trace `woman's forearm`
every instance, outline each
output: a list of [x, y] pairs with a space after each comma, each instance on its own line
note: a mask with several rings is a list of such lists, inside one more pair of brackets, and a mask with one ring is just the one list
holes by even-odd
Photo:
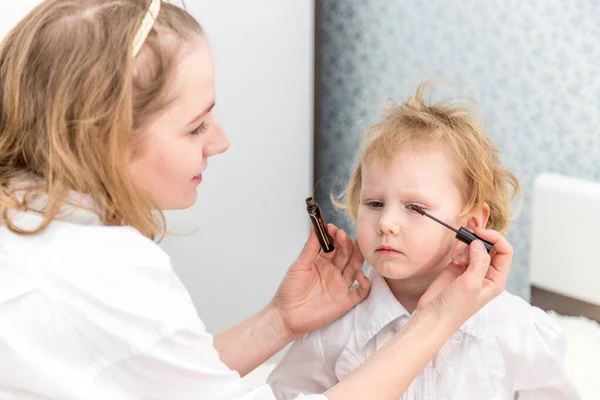
[[214, 345], [219, 353], [221, 359], [230, 369], [235, 370], [243, 377], [279, 351], [292, 341], [292, 338], [286, 330], [275, 308], [270, 303], [268, 306], [247, 320], [215, 337]]
[[436, 354], [450, 337], [459, 327], [451, 321], [446, 321], [431, 313], [421, 311], [416, 313], [404, 329], [369, 358], [352, 373], [342, 381], [327, 391], [324, 395], [330, 400], [347, 399], [363, 399], [367, 398], [380, 399], [399, 399], [418, 374]]

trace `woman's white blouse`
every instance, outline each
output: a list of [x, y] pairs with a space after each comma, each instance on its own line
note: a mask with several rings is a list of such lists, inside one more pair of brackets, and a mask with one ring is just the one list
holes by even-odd
[[[213, 344], [213, 337], [207, 333], [186, 290], [172, 269], [169, 257], [153, 242], [131, 227], [103, 227], [93, 213], [78, 210], [63, 221], [53, 223], [39, 235], [25, 237], [14, 234], [0, 226], [0, 399], [116, 400], [127, 399], [238, 399], [271, 400], [276, 399], [267, 385], [253, 390], [246, 387], [238, 374], [222, 363]], [[18, 224], [25, 228], [35, 227], [42, 221], [36, 213], [16, 214]]]

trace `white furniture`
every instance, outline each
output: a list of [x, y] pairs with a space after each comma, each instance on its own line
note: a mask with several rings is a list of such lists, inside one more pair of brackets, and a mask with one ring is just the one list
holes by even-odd
[[564, 330], [567, 344], [565, 366], [569, 375], [585, 400], [593, 400], [600, 399], [600, 381], [597, 377], [600, 366], [600, 324], [586, 317], [599, 319], [600, 309], [600, 183], [556, 174], [542, 174], [536, 180], [534, 186], [531, 236], [532, 240], [530, 272], [533, 304], [548, 310], [558, 310], [564, 315], [551, 311], [550, 315]]
[[553, 174], [543, 174], [537, 178], [534, 187], [534, 196], [532, 218], [532, 239], [530, 276], [532, 285], [566, 296], [600, 306], [600, 183]]

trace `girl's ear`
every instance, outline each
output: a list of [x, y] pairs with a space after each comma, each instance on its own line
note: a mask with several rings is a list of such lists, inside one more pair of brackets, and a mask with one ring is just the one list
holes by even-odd
[[468, 219], [466, 224], [467, 228], [472, 231], [476, 228], [485, 228], [489, 219], [490, 213], [490, 208], [488, 204], [484, 202], [480, 208]]

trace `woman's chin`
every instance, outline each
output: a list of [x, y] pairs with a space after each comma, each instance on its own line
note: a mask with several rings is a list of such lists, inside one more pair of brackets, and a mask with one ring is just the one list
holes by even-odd
[[173, 200], [161, 207], [161, 210], [166, 211], [178, 211], [185, 210], [193, 206], [196, 202], [198, 196], [196, 190], [193, 190], [188, 193]]

